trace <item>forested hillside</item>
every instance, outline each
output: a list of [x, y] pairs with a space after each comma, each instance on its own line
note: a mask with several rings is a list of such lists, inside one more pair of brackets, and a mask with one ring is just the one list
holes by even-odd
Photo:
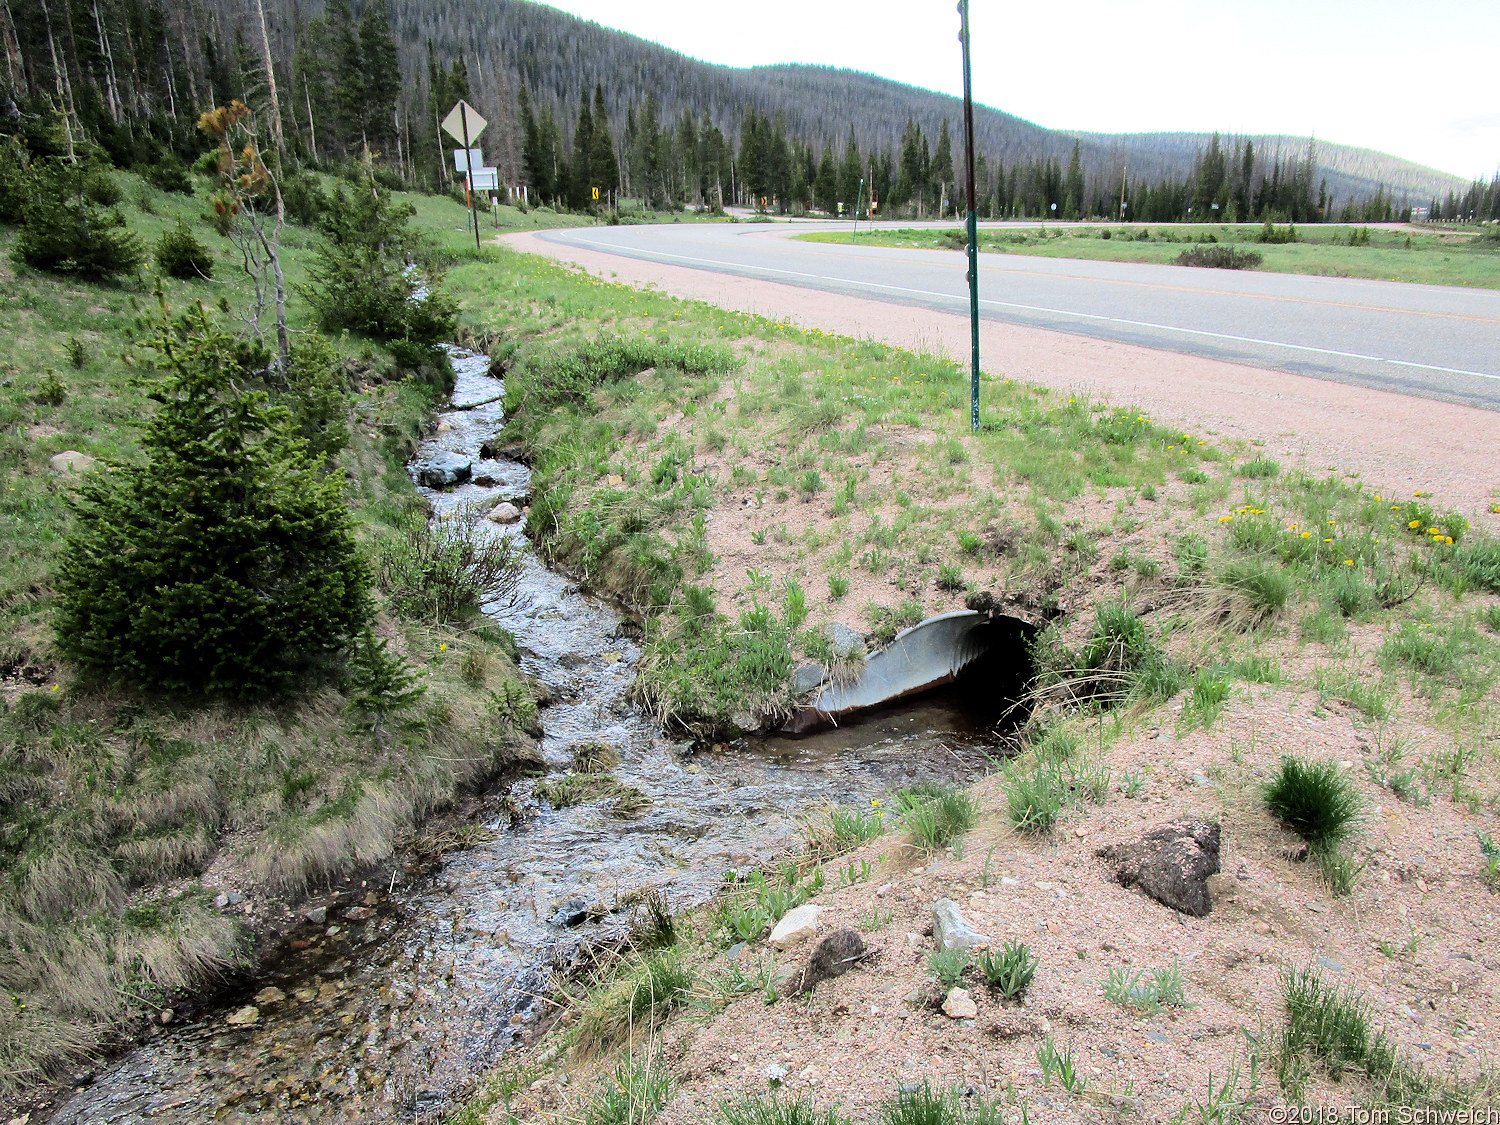
[[[24, 5], [11, 1], [3, 10], [10, 129], [26, 133], [35, 153], [68, 147], [71, 128], [98, 140], [118, 164], [151, 163], [159, 146], [192, 156], [196, 113], [238, 97], [252, 106], [282, 152], [317, 166], [366, 157], [412, 186], [444, 186], [451, 180], [450, 147], [437, 122], [459, 96], [468, 98], [492, 123], [480, 143], [503, 183], [532, 201], [580, 209], [628, 196], [654, 206], [753, 204], [784, 211], [839, 210], [921, 216], [953, 213], [962, 166], [958, 100], [860, 73], [808, 66], [717, 67], [525, 0], [44, 0]], [[1367, 150], [1281, 136], [1220, 138], [1193, 134], [1106, 135], [1048, 130], [987, 107], [976, 113], [980, 210], [986, 217], [1125, 217], [1160, 222], [1189, 218], [1381, 220], [1429, 206], [1445, 218], [1500, 216], [1500, 191]]]

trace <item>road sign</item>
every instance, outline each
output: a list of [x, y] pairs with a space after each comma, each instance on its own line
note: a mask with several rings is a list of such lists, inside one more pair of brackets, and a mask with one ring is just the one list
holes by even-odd
[[600, 189], [596, 186], [592, 188], [592, 199], [596, 201], [600, 198]]
[[481, 148], [453, 149], [455, 171], [461, 174], [480, 170], [484, 164]]
[[498, 191], [498, 169], [490, 168], [476, 167], [469, 173], [471, 189], [475, 191]]
[[443, 121], [442, 128], [463, 145], [468, 146], [477, 138], [487, 125], [487, 121], [465, 101], [460, 99]]

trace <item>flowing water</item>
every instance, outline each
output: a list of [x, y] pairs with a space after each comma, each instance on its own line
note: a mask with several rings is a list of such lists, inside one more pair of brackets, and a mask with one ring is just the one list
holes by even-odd
[[[527, 811], [514, 828], [497, 795], [488, 802], [490, 838], [445, 856], [439, 871], [338, 903], [323, 923], [298, 934], [305, 944], [216, 1007], [128, 1052], [55, 1113], [53, 1123], [411, 1121], [433, 1115], [462, 1094], [540, 1014], [553, 968], [565, 968], [585, 944], [619, 934], [630, 923], [629, 893], [657, 887], [676, 906], [704, 901], [728, 870], [760, 867], [797, 840], [799, 817], [831, 802], [863, 803], [901, 784], [968, 777], [983, 768], [993, 743], [990, 722], [954, 689], [802, 741], [762, 737], [698, 755], [670, 739], [627, 700], [639, 651], [622, 631], [617, 611], [527, 554], [516, 596], [485, 606], [485, 613], [516, 636], [523, 669], [549, 686], [555, 699], [541, 713], [543, 752], [551, 769], [567, 768], [573, 746], [584, 741], [607, 741], [621, 756], [615, 776], [647, 795], [649, 807], [626, 818], [594, 803], [554, 811], [535, 796], [533, 781], [516, 782], [505, 804]], [[525, 498], [529, 473], [516, 461], [480, 459], [478, 447], [500, 429], [502, 382], [488, 377], [486, 357], [455, 350], [455, 406], [416, 458], [419, 465], [444, 452], [472, 458], [474, 480], [444, 492], [424, 489], [439, 518], [465, 504]], [[254, 1023], [227, 1022], [251, 1003], [259, 1009]], [[493, 534], [521, 537], [520, 529], [485, 523]]]

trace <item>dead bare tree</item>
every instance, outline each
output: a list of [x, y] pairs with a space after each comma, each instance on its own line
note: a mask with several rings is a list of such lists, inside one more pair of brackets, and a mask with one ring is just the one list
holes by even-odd
[[219, 145], [219, 170], [224, 182], [213, 198], [213, 218], [218, 229], [240, 252], [242, 269], [252, 286], [253, 300], [246, 321], [257, 338], [262, 335], [261, 321], [268, 299], [274, 301], [279, 371], [285, 372], [289, 357], [289, 341], [286, 323], [286, 286], [279, 254], [279, 242], [285, 222], [285, 207], [276, 176], [262, 158], [248, 107], [237, 100], [201, 115], [197, 127]]

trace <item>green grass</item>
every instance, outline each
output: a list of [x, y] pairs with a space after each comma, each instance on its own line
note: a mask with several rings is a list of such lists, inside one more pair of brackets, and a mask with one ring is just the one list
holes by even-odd
[[1185, 984], [1179, 967], [1175, 961], [1171, 965], [1154, 968], [1148, 971], [1133, 971], [1123, 966], [1110, 968], [1104, 987], [1104, 995], [1112, 1002], [1145, 1014], [1153, 1014], [1163, 1007], [1189, 1007], [1185, 994]]
[[1262, 787], [1264, 800], [1271, 815], [1315, 848], [1321, 848], [1339, 844], [1351, 835], [1363, 814], [1364, 802], [1337, 762], [1330, 760], [1310, 761], [1286, 754], [1282, 759], [1278, 773]]
[[987, 987], [1006, 1001], [1016, 1001], [1029, 988], [1039, 964], [1028, 945], [1007, 941], [1000, 951], [986, 950], [980, 954], [977, 965]]
[[773, 1094], [768, 1096], [752, 1096], [735, 1101], [721, 1103], [713, 1119], [716, 1125], [846, 1125], [847, 1119], [835, 1109], [819, 1109], [815, 1100], [808, 1096], [794, 1097]]
[[[1221, 245], [1262, 255], [1262, 271], [1494, 288], [1500, 286], [1500, 246], [1467, 232], [1408, 233], [1370, 228], [1368, 245], [1349, 246], [1349, 234], [1361, 228], [1336, 224], [1299, 226], [1297, 243], [1259, 244], [1260, 224], [1130, 224], [1125, 226], [1099, 225], [1070, 228], [980, 231], [980, 252], [1162, 264], [1174, 264], [1185, 243], [1195, 243], [1211, 236]], [[955, 230], [880, 228], [860, 231], [857, 242], [862, 245], [928, 249], [955, 249]], [[806, 241], [848, 243], [848, 232], [819, 232], [797, 236]]]
[[932, 851], [946, 846], [971, 829], [978, 815], [978, 803], [967, 790], [955, 787], [944, 787], [935, 792], [916, 790], [900, 790], [895, 795], [902, 822], [913, 844], [922, 849]]

